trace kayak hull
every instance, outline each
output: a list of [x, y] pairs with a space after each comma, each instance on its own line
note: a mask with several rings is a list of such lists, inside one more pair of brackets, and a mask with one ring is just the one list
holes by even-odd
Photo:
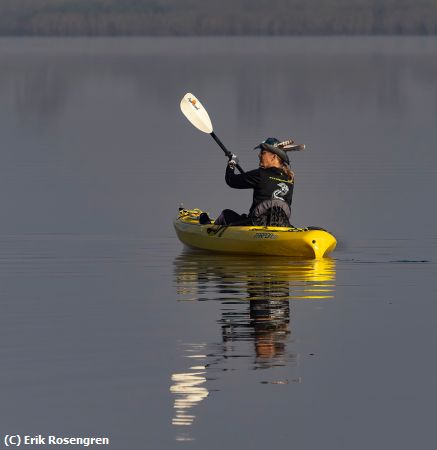
[[191, 248], [224, 253], [267, 255], [299, 257], [320, 259], [329, 255], [336, 247], [336, 239], [332, 234], [322, 229], [250, 226], [223, 226], [211, 224], [201, 225], [198, 218], [202, 210], [181, 210], [178, 217], [174, 221], [174, 227], [180, 241]]

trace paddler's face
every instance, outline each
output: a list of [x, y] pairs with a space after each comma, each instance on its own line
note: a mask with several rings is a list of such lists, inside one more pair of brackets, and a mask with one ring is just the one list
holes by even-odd
[[259, 153], [259, 167], [263, 168], [276, 167], [278, 164], [278, 159], [276, 154], [270, 152], [265, 150], [261, 150]]

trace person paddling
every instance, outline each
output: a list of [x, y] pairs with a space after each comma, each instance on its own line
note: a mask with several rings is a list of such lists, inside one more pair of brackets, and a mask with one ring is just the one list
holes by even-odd
[[[287, 150], [292, 150], [302, 146], [297, 145], [291, 140], [281, 142], [275, 138], [268, 138], [254, 148], [259, 150], [259, 168], [251, 171], [239, 174], [235, 174], [235, 168], [238, 164], [238, 157], [233, 154], [229, 160], [226, 168], [225, 181], [230, 187], [238, 189], [253, 189], [253, 201], [248, 214], [239, 214], [232, 210], [224, 209], [214, 223], [218, 225], [241, 225], [284, 226], [290, 226], [290, 217], [294, 183], [294, 175], [289, 166], [290, 162], [287, 154]], [[200, 221], [206, 221], [207, 217], [203, 217]]]

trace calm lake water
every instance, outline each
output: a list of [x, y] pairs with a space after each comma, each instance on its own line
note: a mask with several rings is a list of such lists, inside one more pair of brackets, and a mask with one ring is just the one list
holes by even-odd
[[[437, 38], [301, 38], [1, 39], [0, 46], [1, 219], [0, 224], [0, 416], [3, 434], [109, 437], [113, 449], [223, 449], [430, 450], [435, 448], [436, 361], [437, 213], [435, 206], [437, 187]], [[340, 244], [330, 259], [319, 261], [185, 253], [171, 226], [179, 205], [202, 208], [214, 216], [226, 207], [247, 213], [252, 193], [228, 189], [224, 182], [225, 157], [210, 137], [191, 127], [179, 110], [179, 101], [187, 91], [196, 94], [210, 113], [216, 134], [249, 170], [258, 164], [253, 147], [266, 137], [292, 138], [307, 145], [307, 151], [291, 155], [296, 182], [292, 213], [295, 226], [322, 226], [335, 234]]]

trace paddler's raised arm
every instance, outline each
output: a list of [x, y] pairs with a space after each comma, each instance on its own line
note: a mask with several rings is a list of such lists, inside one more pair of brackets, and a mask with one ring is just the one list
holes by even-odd
[[254, 188], [258, 183], [260, 179], [259, 168], [242, 174], [235, 174], [235, 168], [238, 163], [238, 157], [233, 154], [226, 167], [225, 180], [227, 185], [233, 188], [240, 189], [247, 189]]

